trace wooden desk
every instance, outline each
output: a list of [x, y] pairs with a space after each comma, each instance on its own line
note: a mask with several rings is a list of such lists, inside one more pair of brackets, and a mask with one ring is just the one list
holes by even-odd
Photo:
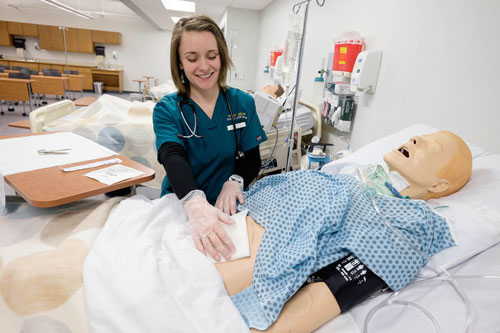
[[[31, 205], [37, 207], [52, 207], [76, 201], [93, 196], [136, 185], [154, 179], [154, 171], [122, 155], [116, 155], [98, 159], [75, 163], [62, 166], [58, 166], [25, 172], [5, 176], [5, 182], [13, 188], [22, 197]], [[144, 172], [142, 175], [113, 184], [109, 186], [94, 179], [84, 176], [85, 173], [108, 167], [109, 165], [69, 172], [62, 171], [61, 167], [67, 167], [91, 163], [96, 161], [112, 159], [117, 157], [122, 160], [121, 164]], [[0, 137], [2, 139], [31, 135], [38, 135], [51, 134], [47, 132], [22, 135], [16, 135]]]
[[31, 120], [27, 119], [25, 120], [24, 120], [8, 123], [8, 126], [13, 127], [26, 129], [30, 129], [30, 121]]
[[78, 99], [74, 101], [75, 106], [88, 106], [93, 103], [98, 99], [94, 97], [90, 97], [86, 96], [88, 97], [83, 97]]
[[100, 69], [96, 69], [92, 68], [92, 75], [93, 81], [103, 82], [103, 90], [116, 91], [123, 93], [123, 70]]

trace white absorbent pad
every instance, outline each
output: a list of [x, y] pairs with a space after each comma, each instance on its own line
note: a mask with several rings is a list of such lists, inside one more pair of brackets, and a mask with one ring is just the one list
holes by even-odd
[[[222, 223], [223, 228], [231, 239], [235, 247], [235, 252], [231, 255], [231, 259], [230, 261], [250, 256], [250, 251], [246, 219], [247, 213], [248, 215], [248, 210], [243, 210], [231, 216], [235, 222], [232, 224], [226, 224]], [[228, 261], [223, 257], [221, 257], [220, 263]], [[209, 256], [209, 257], [215, 264], [215, 260]]]

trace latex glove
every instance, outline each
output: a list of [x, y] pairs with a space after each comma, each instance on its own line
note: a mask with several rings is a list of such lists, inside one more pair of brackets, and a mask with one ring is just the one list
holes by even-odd
[[204, 195], [195, 195], [190, 198], [183, 204], [188, 217], [193, 240], [197, 249], [204, 254], [208, 253], [215, 261], [220, 262], [220, 254], [227, 260], [231, 260], [231, 254], [235, 252], [235, 247], [232, 241], [223, 228], [221, 223], [231, 224], [235, 222], [231, 217], [210, 204], [206, 199]]
[[216, 207], [224, 212], [224, 213], [232, 215], [236, 213], [237, 199], [242, 205], [244, 202], [244, 198], [241, 186], [238, 182], [229, 180], [225, 182], [219, 195], [216, 202]]

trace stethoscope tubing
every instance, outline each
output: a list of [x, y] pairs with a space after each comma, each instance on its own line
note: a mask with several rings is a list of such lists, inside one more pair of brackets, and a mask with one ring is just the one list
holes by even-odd
[[[195, 138], [204, 139], [204, 136], [198, 135], [196, 134], [197, 124], [197, 117], [196, 110], [194, 106], [188, 99], [185, 94], [178, 103], [178, 108], [184, 122], [190, 133], [190, 135], [183, 135], [180, 133], [177, 134], [178, 138], [187, 139], [195, 137]], [[224, 89], [222, 89], [222, 93], [223, 93], [230, 116], [233, 128], [236, 146], [237, 151], [236, 156], [237, 160], [244, 157], [244, 153], [241, 150], [240, 144], [236, 132], [236, 126], [234, 120], [232, 109], [228, 100], [226, 93]], [[184, 115], [182, 107], [184, 103], [185, 106], [186, 104], [190, 106], [193, 112], [194, 124], [194, 128], [190, 127]]]

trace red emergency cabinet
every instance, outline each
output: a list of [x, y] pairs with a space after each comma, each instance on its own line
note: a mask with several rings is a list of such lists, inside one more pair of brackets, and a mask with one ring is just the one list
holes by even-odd
[[352, 72], [357, 56], [361, 52], [363, 48], [363, 44], [362, 40], [356, 39], [358, 40], [336, 40], [335, 43], [333, 69], [335, 71]]

